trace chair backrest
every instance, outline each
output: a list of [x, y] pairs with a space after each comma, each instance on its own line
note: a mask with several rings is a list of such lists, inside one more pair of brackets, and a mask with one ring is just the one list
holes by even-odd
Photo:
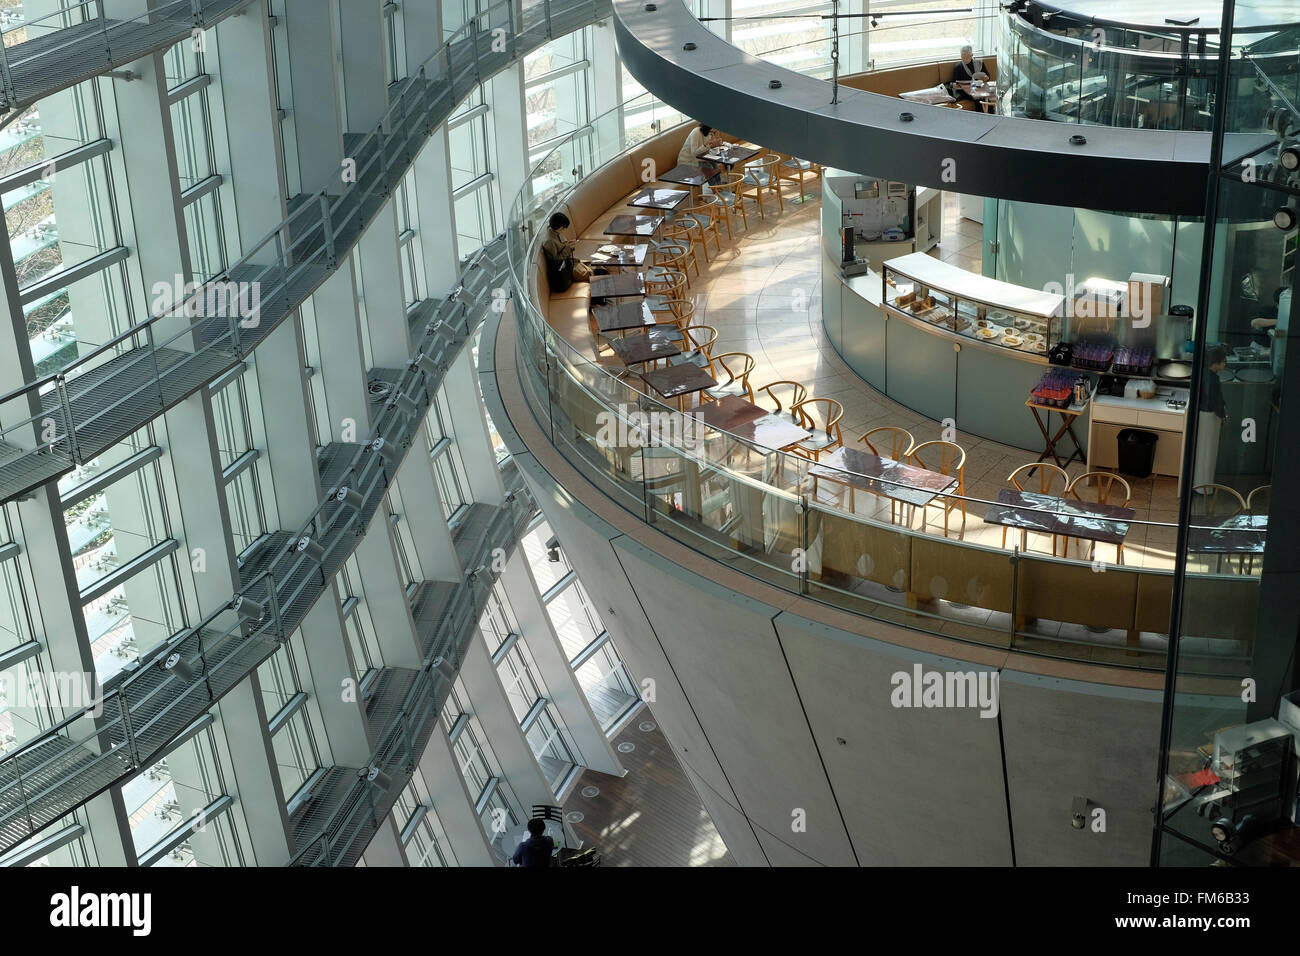
[[682, 298], [671, 298], [664, 300], [664, 303], [673, 314], [674, 318], [674, 324], [680, 329], [686, 328], [693, 316], [696, 306], [693, 300]]
[[1028, 491], [1046, 495], [1055, 494], [1054, 487], [1059, 481], [1059, 496], [1064, 497], [1070, 488], [1071, 480], [1067, 472], [1057, 465], [1039, 462], [1026, 464], [1018, 467], [1006, 479], [1019, 491]]
[[[778, 380], [762, 386], [755, 391], [760, 399], [765, 395], [768, 400], [775, 404], [774, 411], [779, 412], [785, 411], [789, 412], [798, 404], [807, 398], [807, 390], [805, 386], [792, 380]], [[783, 402], [781, 398], [781, 393], [789, 390], [787, 400]], [[763, 404], [760, 400], [755, 404]]]
[[708, 325], [695, 325], [691, 326], [684, 326], [681, 330], [684, 338], [684, 342], [688, 347], [687, 351], [699, 352], [711, 364], [711, 354], [712, 348], [718, 337], [718, 332], [716, 328]]
[[1271, 484], [1257, 487], [1248, 494], [1246, 501], [1248, 512], [1253, 515], [1267, 515], [1269, 511], [1271, 502]]
[[561, 807], [552, 805], [533, 805], [531, 809], [531, 819], [542, 819], [563, 822], [563, 813]]
[[932, 440], [917, 445], [909, 453], [908, 458], [917, 466], [949, 476], [956, 476], [959, 481], [964, 481], [964, 466], [966, 458], [966, 451], [955, 443], [941, 440]]
[[717, 184], [713, 185], [711, 188], [712, 193], [728, 193], [735, 192], [744, 181], [744, 174], [732, 172], [721, 175]]
[[[1114, 473], [1095, 471], [1082, 474], [1075, 478], [1070, 484], [1068, 491], [1071, 496], [1078, 500], [1094, 501], [1099, 504], [1114, 504], [1125, 508], [1132, 499], [1132, 491], [1128, 482], [1122, 477]], [[1122, 500], [1112, 500], [1112, 496], [1117, 490], [1123, 495]], [[1091, 483], [1096, 493], [1089, 493], [1088, 486]]]
[[690, 206], [679, 207], [679, 216], [675, 221], [680, 221], [682, 217], [700, 215], [708, 217], [716, 216], [719, 201], [715, 195], [701, 196], [695, 204]]
[[657, 275], [646, 275], [645, 280], [645, 287], [648, 294], [666, 294], [674, 297], [687, 285], [687, 277], [685, 273], [676, 269], [666, 268]]
[[880, 426], [869, 431], [861, 437], [860, 441], [875, 455], [901, 461], [916, 443], [910, 431], [897, 426]]
[[752, 403], [754, 395], [753, 389], [749, 381], [749, 377], [756, 364], [755, 359], [748, 353], [736, 351], [724, 353], [711, 357], [715, 367], [726, 378], [720, 383], [726, 385], [736, 381], [742, 385]]
[[680, 267], [690, 253], [690, 244], [688, 240], [674, 238], [660, 241], [650, 252], [652, 265], [672, 265]]
[[1236, 490], [1226, 486], [1211, 483], [1194, 487], [1193, 491], [1191, 512], [1193, 516], [1206, 517], [1233, 517], [1246, 511], [1246, 502]]
[[842, 404], [831, 398], [810, 398], [798, 403], [793, 409], [801, 425], [813, 431], [824, 431], [829, 437], [837, 438], [842, 442], [840, 423], [844, 413]]
[[745, 164], [746, 172], [743, 177], [751, 186], [759, 185], [759, 181], [764, 174], [767, 178], [762, 184], [762, 188], [776, 188], [776, 169], [781, 159], [776, 155], [768, 155], [753, 159]]

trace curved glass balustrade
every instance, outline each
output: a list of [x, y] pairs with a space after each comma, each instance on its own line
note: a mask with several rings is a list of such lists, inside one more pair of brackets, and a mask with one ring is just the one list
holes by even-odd
[[[829, 480], [810, 473], [814, 463], [796, 455], [762, 449], [653, 399], [599, 364], [552, 329], [534, 303], [538, 245], [550, 212], [581, 186], [581, 181], [538, 188], [531, 182], [514, 201], [507, 236], [517, 315], [520, 378], [535, 418], [567, 460], [607, 494], [656, 529], [729, 566], [781, 588], [881, 620], [973, 643], [1126, 667], [1163, 668], [1173, 572], [1115, 565], [1113, 546], [1099, 544], [1097, 563], [972, 544], [943, 536], [936, 504], [928, 506], [929, 531], [872, 519], [827, 501]], [[1201, 656], [1207, 670], [1219, 674], [1247, 667], [1258, 587], [1257, 567], [1236, 556], [1207, 555], [1188, 595], [1201, 613], [1187, 616], [1201, 636], [1183, 645], [1184, 663]], [[618, 114], [607, 114], [560, 150], [581, 150], [565, 159], [562, 168], [592, 170], [645, 140], [644, 129], [625, 134]], [[1129, 536], [1174, 553], [1176, 525], [1131, 520]], [[983, 516], [992, 502], [952, 492], [951, 525], [960, 526], [963, 513]], [[663, 109], [648, 97], [624, 105], [623, 111]], [[874, 493], [888, 495], [897, 484], [878, 478]]]
[[[1043, 27], [1004, 7], [1001, 19], [998, 81], [1009, 92], [1003, 102], [1009, 115], [1091, 125], [1209, 132], [1211, 128], [1214, 88], [1219, 56], [1218, 23], [1156, 31], [1110, 24], [1083, 23], [1063, 15], [1051, 16]], [[1253, 122], [1235, 124], [1236, 131], [1263, 131], [1269, 97], [1267, 84], [1274, 83], [1294, 103], [1300, 78], [1295, 71], [1300, 35], [1295, 26], [1250, 28], [1233, 36], [1232, 85], [1255, 90], [1256, 106], [1234, 94], [1232, 106], [1258, 114]]]

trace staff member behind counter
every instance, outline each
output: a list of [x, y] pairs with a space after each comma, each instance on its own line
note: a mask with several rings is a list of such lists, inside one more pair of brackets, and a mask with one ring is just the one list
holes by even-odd
[[951, 85], [951, 93], [958, 100], [968, 100], [975, 102], [968, 90], [962, 88], [958, 83], [968, 83], [976, 79], [983, 80], [989, 78], [981, 61], [973, 58], [973, 48], [969, 45], [964, 45], [960, 51], [960, 60], [954, 65]]

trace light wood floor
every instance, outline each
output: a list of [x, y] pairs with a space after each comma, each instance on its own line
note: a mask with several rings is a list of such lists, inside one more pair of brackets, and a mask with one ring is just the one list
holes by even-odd
[[[582, 812], [584, 820], [570, 824], [586, 846], [597, 846], [605, 866], [734, 866], [734, 862], [660, 729], [640, 730], [642, 724], [655, 724], [651, 711], [643, 706], [615, 738], [615, 745], [632, 744], [634, 749], [618, 755], [628, 774], [620, 778], [588, 770], [583, 773], [564, 805], [565, 813]], [[582, 790], [593, 786], [600, 791], [595, 797], [585, 797]]]

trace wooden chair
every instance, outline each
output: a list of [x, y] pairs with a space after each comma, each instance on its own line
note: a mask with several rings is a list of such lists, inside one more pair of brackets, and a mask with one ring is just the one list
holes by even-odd
[[713, 196], [702, 197], [697, 204], [682, 208], [678, 216], [674, 221], [685, 223], [691, 231], [691, 238], [699, 242], [705, 253], [706, 261], [709, 261], [708, 250], [708, 240], [712, 239], [715, 249], [720, 253], [720, 236], [718, 230], [718, 220], [721, 214], [718, 199]]
[[696, 303], [688, 298], [662, 299], [663, 309], [653, 310], [657, 324], [655, 328], [651, 330], [652, 334], [666, 335], [674, 340], [680, 337], [681, 330], [689, 324], [694, 315], [696, 308]]
[[[957, 479], [956, 497], [946, 494], [936, 498], [925, 507], [936, 506], [944, 513], [944, 533], [947, 538], [951, 511], [960, 508], [962, 515], [962, 528], [964, 533], [966, 510], [964, 476], [965, 450], [955, 443], [941, 440], [933, 440], [922, 443], [911, 450], [908, 455], [910, 462], [918, 467]], [[923, 510], [922, 531], [927, 524], [926, 511]]]
[[[698, 278], [699, 272], [699, 255], [701, 251], [698, 243], [694, 241], [692, 229], [690, 223], [677, 220], [671, 220], [660, 227], [660, 242], [672, 241], [685, 243], [689, 248], [692, 260]], [[704, 250], [706, 264], [708, 261], [707, 250]]]
[[[1067, 472], [1054, 464], [1030, 463], [1017, 467], [1008, 477], [1008, 482], [1018, 491], [1065, 497], [1069, 489], [1071, 480]], [[1027, 551], [1028, 529], [1021, 529], [1021, 551]], [[1052, 535], [1052, 554], [1056, 556], [1058, 536]], [[1004, 526], [1002, 532], [1002, 547], [1006, 548], [1006, 539], [1009, 528]], [[1059, 492], [1054, 489], [1059, 480]]]
[[812, 436], [791, 446], [791, 451], [814, 461], [820, 460], [820, 455], [843, 446], [843, 438], [840, 423], [844, 413], [842, 405], [838, 401], [827, 398], [810, 398], [796, 404], [793, 409], [801, 426], [813, 432]]
[[[805, 386], [792, 380], [778, 380], [759, 387], [755, 392], [755, 404], [770, 408], [776, 414], [785, 418], [793, 423], [798, 425], [798, 419], [792, 409], [807, 398], [807, 390]], [[782, 403], [780, 393], [789, 389], [789, 397], [786, 403]]]
[[915, 444], [915, 440], [910, 431], [897, 426], [880, 426], [869, 431], [860, 437], [860, 442], [866, 446], [871, 453], [881, 457], [886, 457], [896, 461], [902, 461]]
[[712, 357], [716, 377], [721, 379], [720, 384], [704, 393], [709, 398], [715, 400], [728, 396], [737, 396], [754, 403], [754, 392], [749, 380], [756, 363], [752, 355], [742, 352], [727, 352]]
[[1252, 515], [1267, 516], [1270, 510], [1271, 498], [1271, 484], [1257, 487], [1246, 496], [1246, 511]]
[[748, 228], [747, 214], [741, 189], [744, 179], [743, 174], [731, 173], [725, 175], [718, 185], [711, 187], [712, 195], [716, 197], [721, 219], [726, 224], [729, 240], [734, 240], [733, 219], [736, 212], [740, 213], [747, 232]]
[[[872, 454], [902, 462], [917, 442], [911, 432], [898, 426], [878, 426], [861, 436], [860, 441]], [[891, 521], [896, 523], [900, 502], [890, 497]]]
[[718, 337], [718, 329], [707, 325], [692, 325], [681, 328], [681, 354], [668, 359], [672, 365], [693, 364], [707, 371], [716, 379], [716, 375], [711, 356], [712, 348]]
[[690, 283], [690, 269], [694, 266], [698, 278], [699, 268], [692, 251], [691, 242], [687, 239], [671, 239], [658, 241], [649, 251], [650, 265], [644, 274], [648, 275], [658, 269], [666, 269], [683, 272], [687, 277], [688, 287]]
[[745, 167], [744, 180], [741, 190], [741, 198], [752, 197], [757, 205], [760, 216], [765, 218], [763, 207], [763, 197], [765, 193], [774, 194], [780, 209], [783, 213], [783, 201], [780, 190], [780, 182], [776, 170], [781, 158], [775, 154], [748, 162]]
[[[1223, 519], [1235, 517], [1248, 511], [1247, 501], [1233, 488], [1212, 483], [1196, 486], [1193, 490], [1190, 519], [1202, 518]], [[1224, 556], [1221, 554], [1217, 556], [1216, 566], [1217, 570], [1222, 570], [1222, 560]], [[1244, 568], [1244, 560], [1239, 562], [1239, 566]]]
[[805, 180], [809, 178], [820, 179], [822, 174], [821, 168], [818, 164], [784, 154], [778, 154], [779, 162], [777, 169], [777, 175], [780, 180], [789, 180], [798, 182], [801, 203], [806, 200], [805, 191]]
[[[1132, 489], [1128, 482], [1116, 473], [1095, 471], [1081, 474], [1070, 483], [1067, 494], [1077, 500], [1127, 507], [1132, 497]], [[1123, 565], [1123, 550], [1124, 544], [1121, 540], [1117, 545], [1116, 563]], [[1066, 536], [1064, 540], [1063, 556], [1068, 553], [1069, 544], [1072, 539]], [[1094, 540], [1090, 549], [1090, 558], [1095, 557], [1096, 543]], [[1090, 481], [1093, 486], [1093, 491], [1085, 490]], [[1122, 500], [1118, 500], [1117, 489], [1122, 495]]]
[[1237, 491], [1230, 487], [1211, 483], [1197, 486], [1193, 490], [1191, 506], [1191, 516], [1198, 517], [1231, 518], [1241, 514], [1247, 510], [1247, 503]]
[[667, 301], [685, 298], [687, 283], [686, 273], [676, 270], [671, 270], [661, 266], [662, 272], [648, 272], [645, 279], [646, 297], [645, 301], [651, 312], [662, 312], [668, 310]]

